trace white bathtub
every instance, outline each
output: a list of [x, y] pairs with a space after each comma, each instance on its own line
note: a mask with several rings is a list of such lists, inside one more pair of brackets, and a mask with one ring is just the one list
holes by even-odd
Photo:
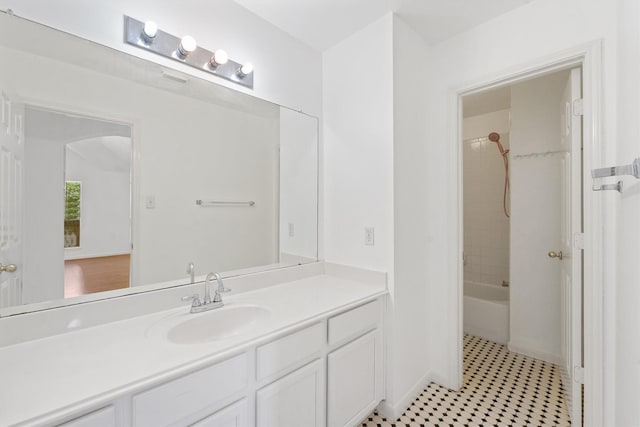
[[502, 344], [507, 344], [509, 335], [509, 289], [505, 287], [465, 281], [464, 288], [463, 329], [465, 333], [481, 337]]

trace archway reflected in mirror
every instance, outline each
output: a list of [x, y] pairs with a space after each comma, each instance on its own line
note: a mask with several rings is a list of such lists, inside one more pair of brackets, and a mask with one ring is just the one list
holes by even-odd
[[25, 289], [24, 300], [32, 302], [43, 301], [53, 297], [64, 298], [129, 287], [131, 272], [131, 167], [132, 151], [131, 130], [129, 125], [104, 120], [26, 106], [25, 112], [25, 159], [28, 166], [25, 171], [25, 210], [30, 226], [26, 229], [24, 275], [26, 281], [40, 283], [37, 294]]

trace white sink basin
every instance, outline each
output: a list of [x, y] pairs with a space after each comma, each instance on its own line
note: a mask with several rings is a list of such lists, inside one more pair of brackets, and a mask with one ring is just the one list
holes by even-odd
[[166, 332], [165, 338], [174, 344], [195, 344], [224, 339], [247, 331], [258, 322], [269, 317], [271, 313], [267, 308], [253, 305], [229, 305], [202, 313], [181, 315], [179, 323], [171, 322], [168, 330], [162, 327]]

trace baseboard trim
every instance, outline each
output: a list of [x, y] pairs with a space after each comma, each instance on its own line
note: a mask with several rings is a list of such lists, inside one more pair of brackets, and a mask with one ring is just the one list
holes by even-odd
[[458, 390], [459, 386], [455, 382], [453, 383], [449, 381], [446, 377], [438, 373], [432, 373], [431, 376], [431, 382], [432, 382], [442, 387], [446, 388], [450, 390]]
[[397, 403], [390, 402], [387, 400], [383, 400], [377, 407], [380, 414], [390, 420], [398, 420], [415, 399], [432, 381], [432, 373], [429, 371], [413, 385]]
[[532, 349], [520, 344], [515, 344], [510, 340], [507, 346], [510, 351], [550, 363], [555, 365], [562, 366], [563, 362], [562, 357], [558, 355], [552, 354], [547, 353]]
[[560, 369], [561, 376], [561, 380], [563, 387], [565, 399], [567, 406], [568, 412], [570, 416], [573, 414], [573, 406], [571, 388], [571, 378], [568, 371], [565, 366], [561, 366]]

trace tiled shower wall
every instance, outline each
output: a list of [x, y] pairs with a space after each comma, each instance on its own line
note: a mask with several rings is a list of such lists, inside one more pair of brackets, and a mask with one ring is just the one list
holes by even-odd
[[[504, 167], [502, 158], [495, 143], [485, 143], [479, 151], [472, 150], [470, 142], [466, 141], [463, 146], [464, 175], [463, 179], [464, 187], [464, 252], [465, 256], [464, 269], [464, 280], [499, 285], [509, 280], [509, 239], [510, 223], [503, 211]], [[500, 139], [506, 150], [509, 146], [509, 134], [502, 133]]]

